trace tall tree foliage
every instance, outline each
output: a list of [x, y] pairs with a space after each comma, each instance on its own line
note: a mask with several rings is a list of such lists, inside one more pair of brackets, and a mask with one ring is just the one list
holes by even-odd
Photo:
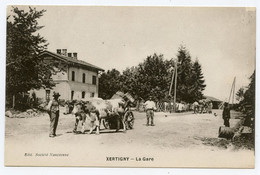
[[251, 118], [255, 118], [255, 70], [251, 76], [250, 75], [250, 80], [251, 80], [247, 90], [245, 91], [243, 100], [240, 101], [240, 105], [244, 107], [245, 108], [245, 112], [247, 115], [246, 119], [244, 123], [244, 125], [249, 126], [252, 124]]
[[122, 73], [121, 78], [120, 76], [120, 80], [122, 83], [121, 90], [124, 92], [128, 92], [132, 94], [134, 96], [138, 98], [138, 93], [141, 89], [141, 85], [139, 81], [138, 80], [139, 75], [138, 68], [139, 67], [132, 67], [130, 68], [126, 68]]
[[177, 98], [178, 100], [189, 101], [191, 100], [191, 92], [190, 94], [192, 83], [191, 85], [192, 67], [191, 58], [189, 54], [189, 53], [184, 46], [180, 46], [177, 56], [178, 66], [178, 72], [177, 83], [178, 81], [177, 88], [178, 94]]
[[21, 10], [14, 6], [11, 10], [13, 14], [7, 17], [7, 36], [6, 59], [6, 92], [7, 98], [21, 92], [26, 92], [33, 88], [40, 88], [44, 86], [48, 86], [50, 87], [54, 85], [51, 81], [51, 72], [53, 69], [52, 65], [45, 63], [38, 55], [47, 48], [47, 42], [45, 38], [41, 36], [38, 32], [43, 26], [39, 26], [37, 19], [43, 16], [45, 10], [38, 11], [34, 8], [29, 7], [28, 11]]
[[193, 84], [192, 82], [191, 92], [192, 90], [191, 94], [193, 94], [192, 102], [193, 101], [198, 100], [203, 98], [203, 93], [202, 93], [206, 86], [205, 84], [205, 80], [203, 75], [201, 66], [198, 60], [199, 59], [196, 59], [192, 66], [192, 78]]
[[165, 98], [169, 90], [170, 80], [169, 72], [168, 70], [170, 66], [165, 60], [164, 61], [163, 55], [159, 55], [155, 54], [147, 57], [144, 62], [139, 64], [138, 66], [138, 70], [139, 74], [138, 75], [137, 80], [140, 84], [138, 95], [138, 96], [143, 98], [146, 99], [151, 95], [154, 99], [159, 100], [161, 100]]
[[109, 70], [101, 75], [99, 79], [99, 96], [104, 99], [108, 99], [112, 97], [117, 91], [121, 90], [121, 84], [120, 77], [121, 75], [119, 71], [115, 69], [111, 69], [113, 70]]
[[[101, 75], [100, 82], [100, 97], [105, 98], [109, 98], [115, 93], [119, 90], [125, 92], [129, 92], [137, 98], [141, 98], [146, 99], [151, 95], [154, 99], [160, 101], [168, 99], [168, 95], [170, 87], [172, 76], [172, 67], [174, 67], [174, 59], [168, 61], [164, 59], [163, 55], [154, 54], [149, 56], [141, 63], [137, 66], [125, 69], [121, 74], [116, 70], [109, 71]], [[189, 53], [185, 47], [181, 46], [179, 49], [177, 56], [178, 66], [177, 91], [177, 100], [180, 101], [190, 102], [190, 103], [203, 98], [203, 93], [202, 93], [206, 86], [201, 66], [198, 61], [192, 62], [191, 57]], [[171, 92], [171, 96], [175, 95], [173, 89]]]
[[252, 75], [250, 77], [250, 83], [247, 90], [245, 91], [244, 96], [244, 100], [241, 102], [244, 103], [254, 106], [253, 107], [255, 106], [255, 70]]
[[239, 101], [243, 100], [244, 96], [244, 88], [241, 87], [237, 92], [236, 95], [236, 99]]

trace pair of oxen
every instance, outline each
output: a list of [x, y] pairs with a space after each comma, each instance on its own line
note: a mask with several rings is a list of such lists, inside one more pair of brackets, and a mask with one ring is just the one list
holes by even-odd
[[[75, 117], [76, 121], [75, 122], [75, 126], [73, 131], [74, 133], [78, 133], [77, 129], [78, 129], [79, 122], [81, 121], [82, 124], [81, 133], [84, 133], [87, 125], [88, 125], [90, 129], [88, 133], [91, 134], [96, 128], [96, 134], [99, 134], [101, 122], [102, 119], [105, 120], [112, 117], [117, 121], [116, 133], [121, 127], [122, 124], [124, 126], [122, 127], [124, 132], [126, 131], [126, 126], [125, 122], [126, 122], [124, 115], [125, 114], [125, 110], [129, 104], [129, 101], [122, 99], [124, 98], [119, 98], [117, 99], [104, 100], [102, 99], [91, 99], [87, 101], [81, 101], [75, 102], [73, 106], [73, 110], [71, 112]], [[70, 104], [70, 108], [72, 109], [72, 104]]]

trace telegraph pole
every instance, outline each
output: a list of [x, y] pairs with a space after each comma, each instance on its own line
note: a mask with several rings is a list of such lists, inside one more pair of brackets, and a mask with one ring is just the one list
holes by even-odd
[[235, 76], [232, 84], [230, 93], [228, 103], [230, 103], [231, 97], [232, 95], [232, 105], [234, 102], [234, 98], [235, 88], [235, 84], [236, 78]]
[[171, 96], [172, 87], [174, 79], [175, 71], [175, 69], [173, 69], [173, 72], [170, 86], [169, 92], [169, 96]]
[[174, 112], [176, 112], [176, 97], [177, 83], [177, 73], [178, 75], [177, 66], [177, 60], [175, 63], [175, 81], [174, 94]]
[[234, 78], [234, 82], [233, 93], [232, 104], [234, 104], [234, 99], [235, 93], [235, 89], [236, 77]]

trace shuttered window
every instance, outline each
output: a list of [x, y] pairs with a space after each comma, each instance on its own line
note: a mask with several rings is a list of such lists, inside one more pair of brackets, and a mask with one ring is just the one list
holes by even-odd
[[85, 73], [83, 73], [82, 78], [82, 82], [85, 83], [86, 76]]
[[70, 80], [75, 81], [75, 73], [76, 72], [72, 71], [72, 79]]
[[92, 76], [92, 84], [95, 85], [96, 85], [96, 76]]

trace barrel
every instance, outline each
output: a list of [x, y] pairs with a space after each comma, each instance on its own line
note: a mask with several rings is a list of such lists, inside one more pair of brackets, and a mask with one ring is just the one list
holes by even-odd
[[218, 137], [221, 138], [232, 139], [234, 135], [234, 133], [235, 133], [233, 128], [222, 126], [220, 126], [219, 129], [219, 133]]
[[125, 95], [128, 99], [129, 101], [133, 103], [135, 100], [131, 95], [130, 93], [126, 93]]
[[111, 98], [112, 99], [122, 99], [124, 97], [124, 93], [120, 91], [116, 92]]

